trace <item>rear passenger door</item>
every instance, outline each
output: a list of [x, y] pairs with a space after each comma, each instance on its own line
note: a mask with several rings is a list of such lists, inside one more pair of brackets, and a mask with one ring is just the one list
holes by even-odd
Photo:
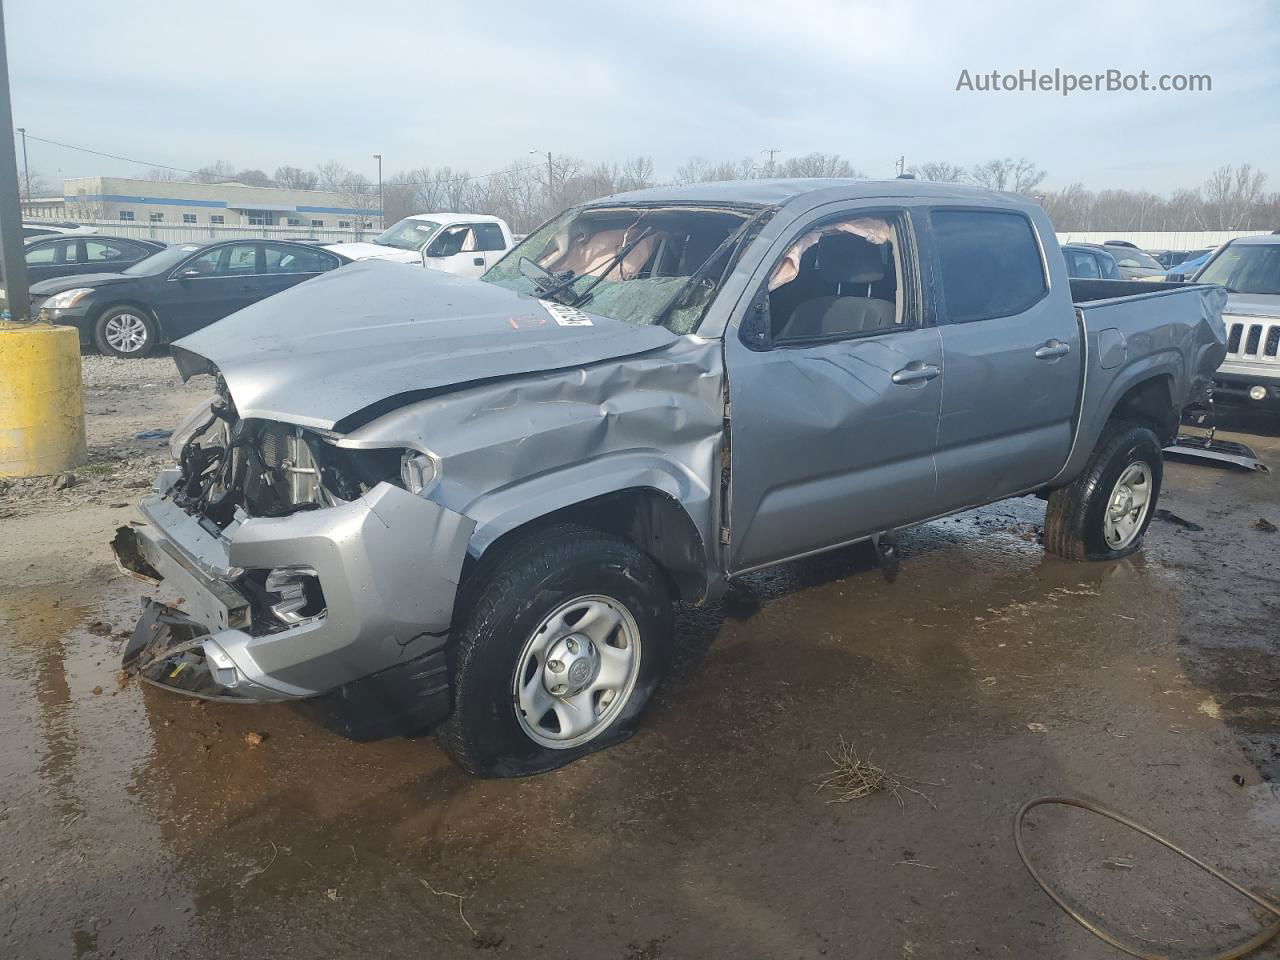
[[1022, 211], [939, 206], [929, 216], [935, 270], [940, 282], [940, 328], [947, 381], [942, 403], [937, 456], [939, 506], [943, 512], [980, 504], [1029, 490], [1051, 479], [1064, 465], [1070, 452], [1081, 370], [1079, 333], [1068, 290], [1051, 292], [1047, 261], [1035, 225]]
[[307, 245], [280, 244], [267, 242], [263, 244], [264, 265], [258, 299], [274, 294], [336, 267], [340, 262], [337, 257], [323, 250]]
[[33, 283], [52, 278], [92, 272], [81, 263], [77, 240], [73, 238], [39, 241], [28, 245], [25, 252], [25, 260], [28, 270], [28, 282]]
[[94, 238], [85, 238], [80, 241], [86, 272], [120, 272], [156, 252], [141, 245], [122, 240]]
[[735, 573], [816, 551], [930, 516], [934, 512], [935, 482], [934, 454], [943, 388], [941, 341], [931, 315], [911, 212], [901, 207], [830, 204], [814, 212], [796, 231], [778, 239], [753, 282], [754, 295], [744, 315], [724, 335], [729, 394], [731, 459], [727, 540], [729, 570]]

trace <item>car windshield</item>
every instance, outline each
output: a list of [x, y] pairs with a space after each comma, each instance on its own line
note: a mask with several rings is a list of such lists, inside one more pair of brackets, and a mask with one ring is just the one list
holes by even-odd
[[1229, 292], [1264, 295], [1280, 295], [1280, 243], [1263, 244], [1230, 244], [1211, 260], [1195, 278], [1197, 283], [1212, 283], [1225, 287]]
[[179, 244], [164, 249], [150, 256], [127, 268], [122, 272], [127, 275], [142, 276], [155, 275], [166, 271], [199, 250], [204, 246], [200, 244]]
[[1140, 250], [1115, 246], [1111, 246], [1107, 249], [1116, 259], [1120, 267], [1136, 267], [1160, 270], [1166, 269], [1154, 258]]
[[[483, 276], [481, 280], [535, 296], [548, 296], [600, 316], [638, 325], [662, 324], [679, 335], [695, 331], [736, 254], [765, 221], [761, 208], [753, 206], [670, 206], [570, 208], [531, 234]], [[530, 272], [544, 275], [537, 283], [525, 274]], [[527, 258], [533, 266], [522, 272], [521, 261]]]
[[428, 242], [441, 225], [436, 222], [422, 219], [406, 218], [396, 223], [374, 239], [374, 243], [408, 251], [418, 251]]

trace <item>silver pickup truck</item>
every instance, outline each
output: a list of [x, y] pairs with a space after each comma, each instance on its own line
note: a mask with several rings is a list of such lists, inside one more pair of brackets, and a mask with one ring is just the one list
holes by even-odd
[[301, 701], [346, 735], [364, 738], [433, 728], [449, 753], [472, 774], [507, 777], [551, 769], [627, 736], [673, 655], [672, 602], [709, 603], [738, 575], [1005, 498], [1035, 494], [1047, 499], [1045, 549], [1072, 560], [1113, 560], [1139, 549], [1161, 488], [1161, 446], [1175, 435], [1182, 406], [1200, 395], [1225, 354], [1221, 288], [1069, 279], [1042, 208], [1015, 196], [912, 181], [801, 180], [689, 185], [618, 195], [568, 210], [535, 231], [479, 281], [373, 262], [353, 264], [250, 307], [173, 346], [182, 375], [212, 374], [218, 393], [174, 434], [177, 468], [166, 470], [114, 546], [123, 569], [184, 597], [183, 610], [148, 602], [125, 660], [151, 682], [215, 699]]

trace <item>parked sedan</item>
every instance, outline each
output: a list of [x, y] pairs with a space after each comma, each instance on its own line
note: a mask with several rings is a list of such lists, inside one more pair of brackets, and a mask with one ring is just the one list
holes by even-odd
[[118, 273], [81, 274], [42, 282], [32, 286], [33, 310], [56, 322], [78, 327], [82, 343], [95, 345], [101, 353], [121, 357], [143, 357], [157, 346], [182, 337], [281, 290], [350, 262], [347, 257], [312, 245], [287, 241], [239, 239], [202, 244], [187, 243], [170, 247]]
[[29, 283], [33, 284], [53, 278], [107, 269], [118, 271], [129, 267], [166, 248], [167, 244], [152, 240], [98, 235], [83, 236], [49, 235], [27, 241], [25, 245], [25, 258]]
[[1122, 279], [1142, 279], [1161, 276], [1165, 273], [1165, 267], [1156, 259], [1130, 243], [1119, 241], [1109, 241], [1103, 245], [1115, 256]]
[[1111, 252], [1102, 245], [1081, 244], [1065, 244], [1061, 247], [1067, 266], [1069, 278], [1094, 279], [1122, 279], [1116, 259]]

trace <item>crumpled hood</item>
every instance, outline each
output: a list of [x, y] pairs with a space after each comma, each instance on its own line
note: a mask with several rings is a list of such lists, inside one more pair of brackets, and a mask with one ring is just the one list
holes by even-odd
[[409, 270], [391, 262], [365, 261], [344, 266], [246, 308], [173, 344], [172, 353], [183, 378], [216, 370], [223, 375], [241, 417], [257, 417], [328, 429], [370, 407], [389, 409], [433, 391], [475, 381], [568, 368], [641, 353], [670, 344], [677, 337], [663, 327], [633, 325], [575, 311], [491, 284], [430, 270]]
[[87, 273], [53, 278], [30, 285], [30, 292], [33, 296], [38, 295], [47, 296], [73, 289], [84, 287], [94, 287], [131, 280], [135, 278], [119, 273]]
[[419, 251], [410, 251], [384, 245], [367, 242], [349, 242], [324, 245], [326, 248], [354, 260], [377, 259], [391, 260], [397, 262], [421, 264], [422, 256]]

